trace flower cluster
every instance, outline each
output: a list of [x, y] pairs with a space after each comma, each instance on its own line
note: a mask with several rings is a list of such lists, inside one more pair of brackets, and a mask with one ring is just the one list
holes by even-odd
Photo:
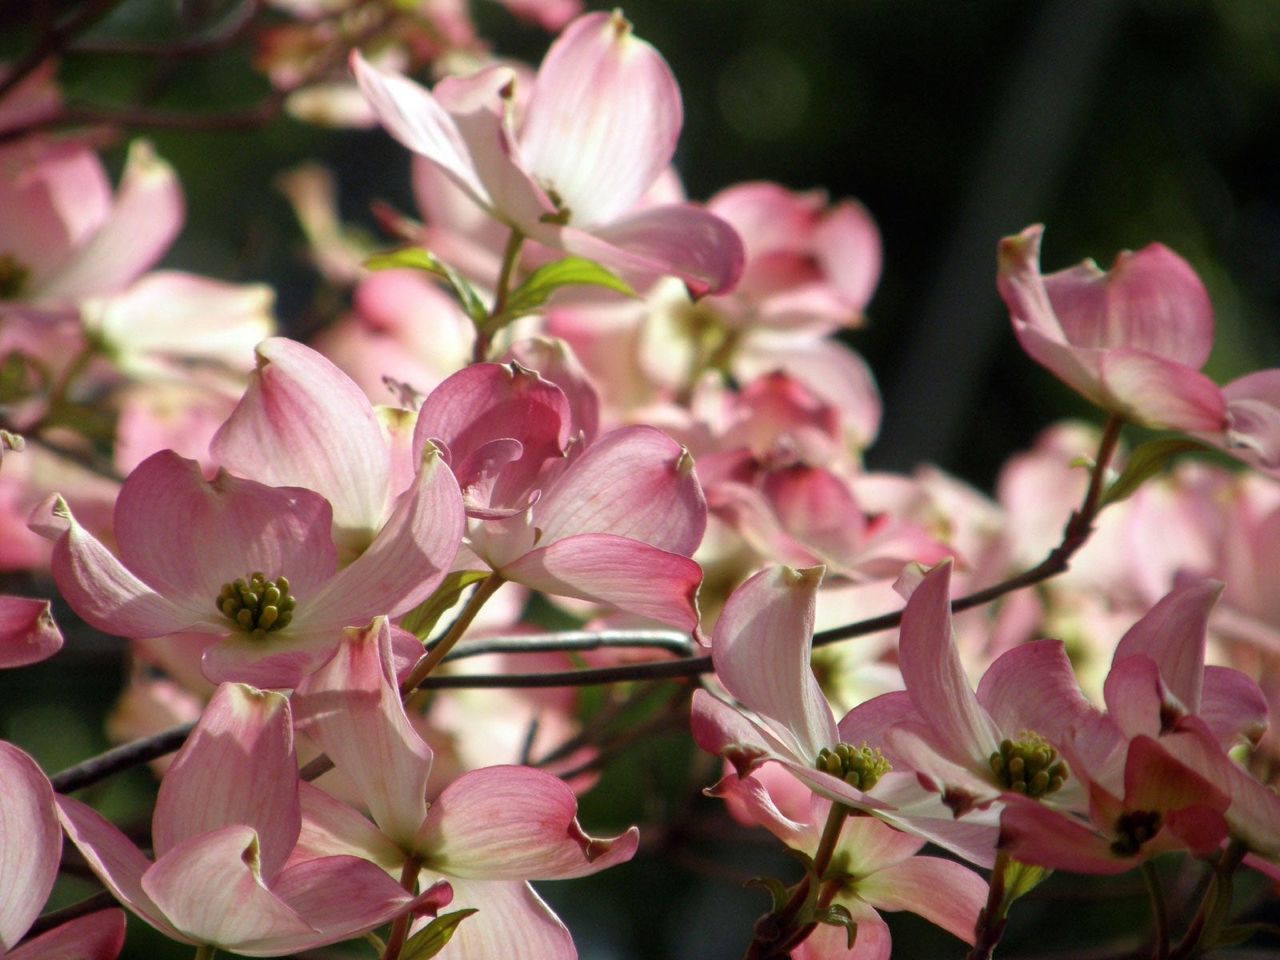
[[[419, 219], [383, 205], [377, 216], [394, 242], [378, 250], [340, 222], [332, 177], [314, 166], [294, 170], [283, 186], [340, 306], [310, 344], [274, 334], [270, 289], [155, 268], [183, 224], [178, 176], [145, 140], [134, 141], [114, 192], [90, 134], [25, 131], [59, 105], [51, 66], [0, 81], [0, 562], [41, 579], [85, 626], [114, 639], [134, 667], [109, 729], [126, 747], [51, 777], [17, 744], [0, 743], [0, 957], [113, 959], [122, 951], [125, 915], [115, 908], [32, 929], [58, 875], [65, 833], [105, 890], [129, 912], [197, 955], [286, 956], [364, 937], [382, 960], [577, 956], [571, 935], [530, 882], [585, 877], [630, 861], [640, 848], [635, 825], [596, 838], [578, 820], [579, 802], [612, 760], [656, 731], [686, 733], [724, 768], [706, 789], [745, 830], [763, 827], [796, 855], [803, 877], [761, 879], [772, 906], [744, 939], [747, 958], [887, 958], [893, 946], [884, 912], [912, 911], [989, 958], [1019, 896], [1050, 872], [1120, 874], [1167, 853], [1209, 862], [1214, 880], [1175, 954], [1161, 915], [1155, 955], [1189, 957], [1243, 932], [1223, 930], [1237, 868], [1280, 878], [1280, 744], [1267, 718], [1280, 704], [1280, 609], [1274, 588], [1280, 506], [1280, 370], [1260, 370], [1220, 387], [1201, 372], [1213, 342], [1213, 305], [1191, 265], [1162, 245], [1042, 276], [1037, 225], [998, 243], [995, 281], [1025, 353], [1106, 413], [1105, 427], [1063, 424], [1004, 466], [993, 501], [931, 467], [906, 476], [863, 467], [882, 415], [875, 378], [846, 335], [863, 325], [883, 266], [878, 230], [863, 205], [759, 181], [727, 187], [704, 204], [688, 201], [671, 164], [684, 117], [669, 65], [618, 11], [579, 14], [575, 1], [504, 3], [559, 34], [536, 70], [490, 58], [463, 4], [276, 1], [284, 18], [260, 34], [259, 62], [298, 116], [377, 124], [410, 152]], [[46, 597], [0, 596], [0, 668], [49, 659], [64, 645]], [[71, 792], [147, 760], [161, 779], [144, 841]], [[1204, 449], [1227, 452], [1252, 472], [1171, 460]], [[1127, 426], [1170, 432], [1129, 451], [1120, 442]], [[405, 74], [430, 62], [438, 78], [429, 89]]]

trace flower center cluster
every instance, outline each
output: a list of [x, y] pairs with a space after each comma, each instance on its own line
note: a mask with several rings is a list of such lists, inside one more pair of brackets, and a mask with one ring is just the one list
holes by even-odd
[[268, 631], [284, 629], [291, 621], [296, 603], [295, 598], [289, 594], [289, 582], [283, 575], [269, 581], [262, 572], [253, 572], [248, 579], [240, 578], [223, 585], [215, 603], [219, 610], [247, 633], [260, 635]]
[[18, 261], [11, 253], [0, 253], [0, 300], [12, 299], [18, 296], [30, 277], [30, 270]]
[[1060, 789], [1069, 776], [1065, 763], [1058, 759], [1057, 751], [1035, 732], [1024, 731], [1018, 741], [1006, 738], [1001, 742], [999, 751], [991, 754], [989, 761], [993, 773], [998, 783], [1009, 790], [1035, 798], [1050, 794]]
[[839, 778], [855, 788], [864, 791], [870, 790], [892, 768], [879, 749], [869, 747], [865, 742], [857, 748], [842, 742], [832, 749], [822, 748], [817, 756], [816, 768]]
[[1156, 811], [1129, 811], [1119, 817], [1115, 826], [1116, 838], [1110, 846], [1111, 851], [1119, 856], [1135, 856], [1146, 841], [1151, 839], [1160, 829], [1162, 822], [1161, 814]]

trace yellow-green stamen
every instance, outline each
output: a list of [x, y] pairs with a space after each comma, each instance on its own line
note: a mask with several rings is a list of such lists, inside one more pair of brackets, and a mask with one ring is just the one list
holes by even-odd
[[1035, 732], [1023, 731], [1019, 740], [1015, 741], [1007, 738], [1001, 742], [999, 751], [991, 754], [989, 762], [997, 783], [1007, 789], [1035, 798], [1052, 794], [1062, 787], [1069, 775], [1066, 764], [1058, 758], [1057, 751]]
[[869, 747], [865, 742], [856, 748], [846, 743], [840, 743], [834, 748], [821, 748], [815, 765], [817, 769], [840, 778], [855, 788], [864, 791], [871, 790], [883, 776], [893, 768], [879, 749]]
[[290, 623], [297, 601], [289, 592], [289, 582], [283, 575], [269, 581], [262, 572], [254, 572], [247, 579], [241, 578], [224, 585], [214, 602], [220, 612], [245, 632], [256, 636], [283, 629]]

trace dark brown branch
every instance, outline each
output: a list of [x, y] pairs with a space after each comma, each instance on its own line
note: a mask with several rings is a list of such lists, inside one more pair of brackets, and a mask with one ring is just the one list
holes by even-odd
[[0, 100], [49, 58], [56, 55], [64, 49], [68, 42], [110, 12], [121, 0], [90, 0], [80, 10], [60, 24], [55, 25], [46, 31], [32, 50], [13, 65], [0, 81]]

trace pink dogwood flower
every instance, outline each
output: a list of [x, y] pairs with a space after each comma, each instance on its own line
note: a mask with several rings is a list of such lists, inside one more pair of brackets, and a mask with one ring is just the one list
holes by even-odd
[[1039, 249], [1043, 227], [1036, 225], [1000, 242], [998, 285], [1022, 348], [1036, 361], [1095, 404], [1141, 425], [1220, 434], [1226, 425], [1226, 405], [1219, 387], [1199, 372], [1211, 352], [1213, 336], [1213, 312], [1203, 284], [1184, 260], [1162, 245], [1153, 244], [1136, 253], [1121, 253], [1110, 271], [1102, 273], [1092, 261], [1044, 277], [1039, 273]]
[[[433, 443], [444, 449], [464, 494], [469, 515], [467, 568], [490, 569], [507, 579], [553, 595], [610, 604], [639, 615], [691, 631], [697, 628], [696, 593], [702, 571], [691, 558], [706, 527], [706, 506], [687, 451], [659, 430], [645, 426], [621, 428], [600, 436], [582, 448], [570, 449], [574, 433], [584, 433], [573, 413], [590, 413], [591, 404], [571, 401], [560, 387], [518, 364], [474, 364], [445, 381], [423, 402], [414, 436], [415, 451]], [[594, 430], [590, 416], [581, 426]]]
[[54, 577], [64, 597], [86, 621], [110, 634], [139, 639], [182, 633], [219, 637], [203, 654], [203, 671], [211, 680], [239, 679], [275, 687], [291, 687], [331, 653], [345, 627], [380, 614], [403, 614], [428, 596], [449, 569], [461, 535], [462, 513], [458, 490], [448, 469], [433, 452], [424, 457], [411, 487], [395, 500], [393, 510], [366, 550], [341, 570], [333, 537], [333, 509], [321, 495], [300, 488], [268, 486], [221, 471], [208, 482], [198, 464], [165, 450], [144, 461], [124, 482], [117, 500], [114, 525], [119, 559], [79, 524], [59, 499], [47, 524], [58, 537], [53, 556]]
[[0, 740], [0, 867], [5, 887], [0, 893], [0, 956], [6, 960], [114, 960], [123, 944], [125, 915], [119, 910], [100, 911], [69, 921], [26, 942], [20, 942], [46, 902], [57, 877], [62, 849], [62, 838], [51, 785], [36, 763], [23, 751]]
[[415, 897], [374, 864], [349, 855], [291, 860], [302, 823], [290, 706], [285, 696], [229, 683], [219, 689], [161, 783], [151, 828], [156, 861], [151, 863], [126, 836], [86, 804], [64, 796], [56, 799], [62, 824], [99, 878], [122, 903], [162, 933], [183, 943], [211, 946], [247, 956], [282, 956], [355, 937], [407, 911], [434, 911], [449, 902], [448, 885], [433, 886]]
[[[691, 721], [693, 737], [703, 750], [726, 758], [743, 778], [765, 763], [776, 762], [817, 795], [875, 815], [893, 825], [933, 841], [979, 864], [991, 863], [995, 834], [994, 823], [956, 822], [940, 801], [920, 787], [915, 771], [890, 763], [880, 748], [890, 730], [911, 711], [904, 695], [884, 695], [852, 710], [837, 724], [810, 665], [815, 600], [823, 569], [798, 570], [774, 567], [757, 573], [732, 593], [715, 626], [711, 643], [717, 679], [742, 707], [734, 707], [703, 689], [694, 692]], [[833, 772], [828, 760], [834, 752], [857, 776]], [[862, 769], [874, 774], [864, 779]]]
[[303, 784], [303, 847], [309, 855], [357, 853], [399, 876], [407, 861], [418, 864], [423, 885], [444, 878], [453, 886], [454, 908], [477, 907], [480, 913], [464, 920], [449, 948], [449, 956], [567, 958], [575, 955], [565, 929], [529, 888], [527, 881], [585, 876], [632, 858], [639, 835], [635, 827], [609, 840], [587, 836], [576, 818], [577, 800], [568, 785], [546, 772], [519, 766], [490, 766], [462, 774], [427, 801], [433, 754], [406, 716], [390, 665], [390, 627], [382, 617], [365, 629], [350, 629], [334, 657], [293, 694], [300, 727], [313, 737], [357, 788], [375, 823], [316, 787]]
[[1011, 792], [1068, 803], [1080, 800], [1080, 791], [1058, 754], [1072, 727], [1097, 718], [1099, 712], [1083, 697], [1061, 641], [1045, 640], [1025, 643], [1001, 655], [986, 672], [974, 693], [955, 647], [950, 606], [951, 562], [944, 562], [926, 575], [914, 589], [903, 613], [899, 650], [899, 664], [914, 715], [902, 718], [888, 734], [888, 746], [936, 790], [958, 818]]
[[633, 35], [630, 24], [617, 13], [590, 13], [573, 21], [551, 47], [540, 68], [523, 118], [514, 117], [515, 74], [509, 67], [493, 67], [467, 77], [448, 77], [429, 92], [402, 76], [380, 73], [356, 53], [351, 59], [356, 78], [383, 126], [405, 146], [428, 159], [491, 215], [538, 243], [590, 258], [628, 273], [680, 276], [697, 295], [729, 289], [742, 271], [743, 246], [735, 231], [720, 218], [690, 205], [653, 206], [634, 212], [635, 205], [669, 163], [683, 119], [679, 90], [667, 64], [653, 47]]

